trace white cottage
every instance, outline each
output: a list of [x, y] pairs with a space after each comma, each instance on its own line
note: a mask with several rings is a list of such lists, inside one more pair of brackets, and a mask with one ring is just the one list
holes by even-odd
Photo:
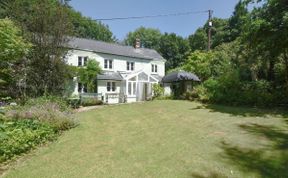
[[[158, 53], [154, 50], [151, 49], [141, 48], [140, 41], [137, 41], [134, 47], [126, 46], [86, 39], [74, 38], [69, 41], [69, 47], [70, 49], [66, 57], [67, 63], [74, 66], [85, 66], [88, 59], [93, 59], [98, 61], [103, 71], [97, 77], [97, 93], [103, 95], [104, 102], [111, 103], [144, 101], [152, 97], [152, 85], [161, 81], [165, 74], [165, 64], [166, 60]], [[76, 95], [87, 92], [86, 86], [78, 82], [76, 77], [74, 79], [75, 88], [73, 94]]]

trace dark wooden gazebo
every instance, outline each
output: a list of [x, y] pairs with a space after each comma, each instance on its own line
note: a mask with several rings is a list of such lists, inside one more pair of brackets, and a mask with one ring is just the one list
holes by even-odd
[[173, 72], [166, 75], [162, 80], [163, 85], [165, 90], [165, 95], [169, 95], [173, 94], [174, 96], [178, 97], [184, 93], [190, 90], [192, 90], [192, 87], [195, 82], [201, 82], [201, 79], [200, 81], [199, 77], [192, 73], [184, 71], [176, 71], [178, 72]]

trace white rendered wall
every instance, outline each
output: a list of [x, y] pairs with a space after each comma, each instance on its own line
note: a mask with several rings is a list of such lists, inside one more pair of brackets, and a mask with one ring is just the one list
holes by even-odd
[[172, 93], [171, 88], [171, 84], [169, 83], [164, 83], [164, 95], [166, 96], [170, 96]]
[[[146, 74], [157, 74], [163, 77], [165, 74], [165, 61], [153, 60], [142, 59], [113, 55], [107, 54], [97, 53], [89, 51], [79, 50], [70, 50], [67, 55], [66, 58], [67, 62], [69, 65], [78, 66], [78, 58], [79, 56], [83, 57], [88, 56], [88, 58], [94, 59], [99, 62], [100, 67], [104, 70], [118, 72], [116, 71], [127, 72], [131, 72], [143, 70]], [[104, 59], [112, 59], [113, 61], [113, 69], [104, 69]], [[127, 61], [130, 62], [135, 62], [135, 67], [134, 71], [127, 71]], [[156, 73], [152, 73], [151, 66], [152, 64], [156, 64], [158, 68], [158, 72]]]

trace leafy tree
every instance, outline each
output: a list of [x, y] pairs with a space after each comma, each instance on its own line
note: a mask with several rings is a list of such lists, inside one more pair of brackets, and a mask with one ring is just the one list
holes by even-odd
[[141, 27], [132, 32], [128, 33], [126, 38], [125, 40], [125, 44], [129, 45], [133, 45], [138, 37], [141, 41], [142, 47], [155, 49], [157, 51], [167, 60], [166, 66], [166, 70], [170, 70], [178, 67], [185, 62], [186, 56], [189, 53], [190, 49], [189, 45], [189, 41], [180, 36], [178, 36], [174, 33], [168, 34], [169, 33], [161, 34], [161, 33], [158, 29], [154, 29]]
[[[228, 21], [227, 19], [213, 18], [212, 20], [213, 24], [212, 31], [211, 29], [212, 39], [212, 43], [211, 45], [212, 49], [218, 46], [223, 43], [230, 42], [231, 42], [229, 39], [230, 32], [229, 31]], [[196, 32], [188, 37], [191, 50], [193, 51], [198, 50], [203, 50], [207, 49], [208, 43], [208, 27], [209, 29], [208, 22], [204, 25], [204, 26], [196, 30]]]
[[23, 39], [21, 35], [20, 30], [11, 20], [7, 19], [0, 19], [0, 75], [0, 96], [7, 95], [12, 95], [16, 93], [18, 88], [17, 83], [22, 79], [23, 81], [23, 74], [20, 70], [15, 70], [19, 65], [19, 63], [23, 62], [23, 58], [28, 51], [31, 45]]
[[207, 49], [208, 41], [208, 37], [206, 32], [204, 28], [199, 28], [194, 34], [189, 36], [189, 41], [190, 47], [192, 51], [199, 50], [205, 50]]
[[78, 75], [81, 83], [86, 84], [87, 84], [88, 93], [89, 92], [95, 92], [96, 85], [95, 82], [97, 78], [97, 76], [100, 72], [101, 71], [101, 67], [100, 67], [98, 62], [96, 60], [92, 59], [88, 59], [87, 66], [79, 68]]
[[157, 50], [159, 50], [159, 45], [161, 36], [162, 36], [161, 32], [157, 29], [141, 27], [132, 32], [129, 32], [126, 37], [124, 41], [125, 44], [127, 45], [134, 46], [136, 40], [138, 37], [141, 41], [141, 43], [142, 47], [149, 48]]
[[241, 0], [240, 0], [235, 7], [235, 9], [232, 16], [229, 20], [230, 37], [229, 40], [232, 41], [236, 39], [236, 38], [240, 36], [242, 30], [244, 25], [245, 25], [246, 21], [246, 19], [249, 14], [247, 6], [247, 3]]
[[286, 53], [288, 44], [288, 11], [288, 5], [287, 1], [281, 0], [264, 0], [264, 5], [252, 11], [246, 24], [244, 29], [243, 40], [248, 43], [253, 48], [258, 50], [260, 55], [264, 50], [265, 57], [269, 59], [268, 63], [269, 67], [268, 72], [268, 81], [275, 81], [275, 66], [278, 61], [279, 63], [279, 57]]
[[19, 24], [26, 39], [34, 45], [27, 56], [26, 55], [27, 60], [25, 67], [27, 74], [26, 87], [27, 85], [27, 93], [31, 96], [40, 96], [46, 94], [61, 95], [64, 90], [65, 84], [67, 80], [66, 76], [68, 71], [66, 63], [63, 57], [68, 50], [62, 47], [68, 42], [68, 37], [71, 33], [72, 26], [68, 14], [68, 7], [62, 5], [56, 0], [15, 0], [11, 5], [9, 9], [10, 18]]
[[188, 54], [190, 50], [189, 44], [188, 40], [185, 39], [180, 36], [178, 36], [174, 33], [168, 34], [169, 33], [165, 33], [162, 37], [161, 35], [160, 43], [160, 47], [159, 51], [166, 60], [167, 60], [166, 65], [166, 70], [168, 70], [179, 67], [180, 66], [185, 62], [186, 57]]
[[115, 40], [114, 36], [113, 38], [113, 34], [110, 30], [108, 26], [103, 24], [103, 23], [93, 20], [91, 18], [83, 16], [80, 12], [75, 11], [74, 9], [70, 8], [68, 12], [69, 12], [69, 16], [71, 19], [73, 27], [74, 32], [74, 36], [82, 38], [85, 38], [97, 40], [108, 42], [114, 42]]

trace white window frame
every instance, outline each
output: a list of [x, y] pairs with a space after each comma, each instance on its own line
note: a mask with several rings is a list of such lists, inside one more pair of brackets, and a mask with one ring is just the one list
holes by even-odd
[[[77, 66], [80, 67], [87, 66], [88, 58], [88, 56], [78, 56], [78, 62]], [[78, 64], [81, 63], [81, 65]]]
[[[113, 70], [114, 66], [114, 60], [112, 59], [104, 59], [104, 67], [103, 68], [107, 70]], [[107, 66], [106, 68], [105, 64], [107, 60]], [[111, 63], [111, 67], [110, 69], [110, 65]]]
[[[137, 90], [137, 81], [127, 81], [127, 92], [128, 96], [132, 97], [136, 97], [136, 96], [137, 92], [136, 94]], [[129, 86], [131, 83], [131, 93], [129, 93]]]
[[158, 73], [158, 65], [156, 64], [151, 64], [151, 72], [154, 73]]
[[[126, 70], [129, 71], [135, 71], [135, 62], [133, 62], [127, 61], [126, 64]], [[132, 68], [132, 66], [133, 66], [133, 67]]]
[[[107, 81], [106, 84], [106, 92], [109, 93], [113, 93], [117, 91], [117, 85], [115, 81]], [[110, 90], [108, 90], [108, 83], [110, 86]], [[115, 86], [113, 91], [113, 83]]]

